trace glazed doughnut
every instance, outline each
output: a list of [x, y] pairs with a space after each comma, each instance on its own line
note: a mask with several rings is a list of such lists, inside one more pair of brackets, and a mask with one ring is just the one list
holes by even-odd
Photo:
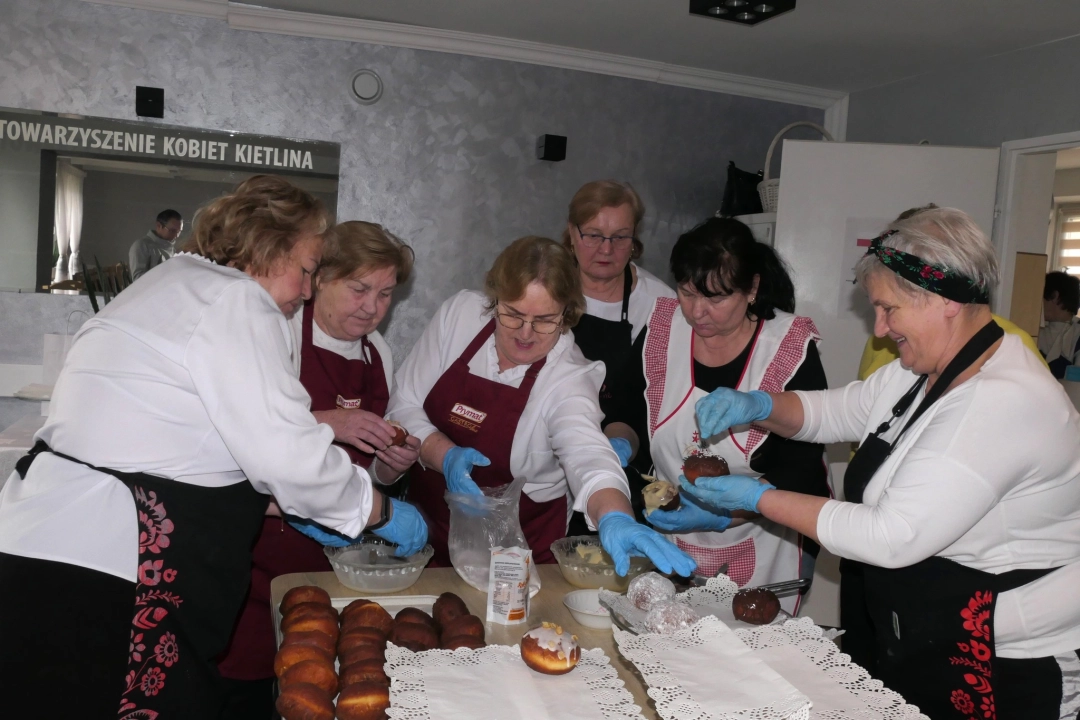
[[432, 616], [440, 628], [455, 618], [469, 614], [468, 608], [464, 601], [456, 594], [449, 592], [444, 592], [438, 598], [433, 605], [432, 612]]
[[342, 655], [349, 650], [358, 647], [367, 645], [381, 648], [385, 647], [387, 640], [387, 636], [380, 631], [374, 628], [364, 627], [355, 627], [343, 633], [340, 637], [337, 644], [337, 652]]
[[337, 719], [342, 720], [387, 720], [386, 709], [390, 708], [389, 687], [375, 682], [361, 682], [347, 686], [340, 694], [337, 701]]
[[780, 602], [777, 596], [769, 590], [757, 589], [739, 590], [732, 599], [732, 610], [736, 619], [755, 625], [763, 625], [771, 623], [777, 616], [780, 610]]
[[282, 689], [275, 703], [275, 707], [284, 720], [334, 720], [335, 714], [335, 709], [332, 697], [315, 685], [304, 683], [298, 683]]
[[418, 652], [433, 649], [439, 647], [439, 637], [433, 628], [427, 625], [415, 623], [396, 623], [388, 640], [396, 645]]
[[294, 606], [301, 603], [311, 602], [327, 606], [331, 606], [331, 599], [327, 591], [315, 586], [301, 586], [290, 589], [284, 596], [280, 604], [279, 609], [283, 616]]
[[340, 678], [341, 687], [345, 688], [359, 682], [376, 682], [389, 686], [390, 681], [383, 668], [384, 661], [372, 659], [353, 663], [343, 667]]
[[338, 693], [338, 677], [332, 664], [319, 660], [305, 660], [289, 667], [279, 679], [279, 687], [283, 688], [298, 683], [307, 683], [317, 686], [332, 697]]
[[322, 632], [316, 631], [292, 631], [284, 634], [281, 644], [282, 648], [293, 645], [308, 645], [316, 647], [323, 650], [328, 654], [332, 656], [336, 653], [336, 647], [332, 637]]
[[306, 645], [291, 645], [280, 649], [275, 653], [274, 664], [275, 675], [280, 678], [287, 670], [298, 663], [311, 660], [323, 662], [333, 667], [334, 655], [317, 647]]
[[343, 667], [366, 660], [377, 660], [381, 663], [385, 661], [385, 648], [372, 645], [362, 645], [343, 652], [339, 657], [341, 666]]
[[376, 603], [369, 603], [349, 613], [342, 625], [343, 630], [349, 630], [356, 627], [369, 627], [377, 629], [385, 634], [389, 634], [394, 624], [393, 617], [380, 605]]
[[581, 650], [577, 642], [577, 636], [563, 632], [563, 627], [544, 621], [541, 626], [533, 629], [524, 634], [520, 643], [521, 657], [527, 666], [536, 671], [544, 674], [559, 675], [570, 672], [576, 665], [580, 657]]
[[692, 455], [684, 460], [683, 469], [683, 475], [692, 485], [698, 477], [717, 477], [731, 474], [726, 459], [716, 456]]
[[391, 442], [391, 446], [404, 446], [406, 443], [406, 439], [408, 435], [408, 431], [395, 421], [389, 421], [389, 423], [394, 429], [394, 437]]
[[461, 635], [470, 635], [481, 640], [485, 640], [485, 628], [484, 624], [477, 616], [469, 614], [455, 618], [444, 625], [440, 636], [444, 639], [455, 637]]
[[429, 626], [433, 629], [437, 629], [435, 620], [429, 615], [420, 609], [413, 607], [406, 607], [399, 611], [395, 618], [395, 623], [401, 623], [405, 622], [421, 624], [425, 624]]
[[479, 649], [485, 647], [486, 643], [483, 639], [470, 635], [458, 635], [442, 641], [441, 646], [442, 649], [453, 650], [460, 648]]
[[647, 512], [657, 509], [668, 511], [676, 510], [682, 505], [678, 489], [674, 484], [664, 480], [659, 480], [646, 485], [642, 490], [643, 501]]

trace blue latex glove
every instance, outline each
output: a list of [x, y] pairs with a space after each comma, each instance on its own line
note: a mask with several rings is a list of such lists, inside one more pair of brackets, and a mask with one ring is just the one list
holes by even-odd
[[637, 523], [630, 515], [616, 511], [607, 513], [599, 520], [598, 529], [602, 546], [614, 560], [617, 575], [625, 577], [630, 567], [630, 555], [648, 557], [660, 572], [689, 576], [696, 567], [696, 562], [688, 555], [679, 549], [669, 540], [647, 526]]
[[627, 439], [619, 437], [609, 439], [610, 444], [618, 457], [621, 465], [623, 468], [627, 467], [632, 455], [632, 448], [631, 443]]
[[446, 452], [443, 462], [443, 473], [445, 477], [448, 489], [452, 493], [463, 493], [481, 495], [481, 491], [471, 477], [471, 471], [474, 466], [490, 466], [490, 460], [478, 451], [472, 448], [456, 446]]
[[415, 507], [402, 501], [391, 499], [392, 511], [389, 522], [372, 533], [398, 546], [395, 555], [403, 557], [409, 556], [418, 552], [427, 544], [428, 530], [425, 520]]
[[701, 507], [686, 495], [682, 496], [679, 509], [671, 511], [657, 509], [646, 515], [647, 522], [665, 532], [686, 533], [709, 531], [722, 532], [730, 526], [732, 519], [729, 512], [725, 511], [717, 514]]
[[325, 546], [336, 547], [344, 547], [359, 541], [320, 525], [311, 520], [292, 516], [285, 516], [288, 524], [301, 533], [319, 542]]
[[714, 510], [738, 510], [758, 512], [758, 503], [761, 497], [767, 490], [776, 489], [773, 485], [748, 476], [730, 475], [719, 477], [698, 477], [692, 485], [684, 476], [680, 476], [680, 485], [683, 492], [689, 494], [702, 505]]
[[699, 431], [702, 438], [709, 438], [734, 426], [744, 425], [768, 418], [772, 411], [772, 399], [768, 393], [758, 390], [745, 393], [726, 388], [718, 388], [705, 397], [698, 400], [695, 407]]

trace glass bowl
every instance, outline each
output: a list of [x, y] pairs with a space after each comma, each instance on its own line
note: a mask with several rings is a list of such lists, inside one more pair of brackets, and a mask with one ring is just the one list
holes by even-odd
[[363, 536], [357, 543], [344, 547], [324, 547], [324, 552], [341, 584], [351, 589], [371, 593], [389, 593], [403, 590], [414, 584], [419, 578], [422, 571], [433, 556], [435, 550], [428, 544], [420, 552], [405, 558], [394, 556], [396, 546], [376, 536]]
[[[572, 536], [557, 540], [551, 545], [551, 549], [567, 582], [576, 587], [587, 589], [605, 588], [620, 593], [625, 592], [630, 581], [636, 576], [653, 568], [652, 562], [645, 557], [630, 557], [630, 570], [625, 577], [619, 577], [615, 571], [614, 563], [608, 554], [601, 549], [599, 536]], [[596, 549], [582, 554], [579, 547]]]

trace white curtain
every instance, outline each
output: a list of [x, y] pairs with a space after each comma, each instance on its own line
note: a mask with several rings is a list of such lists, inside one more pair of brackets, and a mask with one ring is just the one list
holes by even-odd
[[53, 274], [53, 282], [71, 279], [80, 267], [79, 250], [83, 217], [83, 183], [85, 173], [74, 167], [67, 160], [60, 160], [57, 169], [55, 211], [55, 233], [59, 256]]

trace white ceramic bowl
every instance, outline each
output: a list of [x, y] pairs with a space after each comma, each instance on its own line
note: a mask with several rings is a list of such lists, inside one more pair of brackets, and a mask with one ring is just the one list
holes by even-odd
[[570, 611], [575, 620], [582, 625], [592, 628], [601, 629], [611, 629], [612, 622], [608, 611], [598, 603], [598, 589], [583, 589], [570, 592], [564, 598], [564, 604]]

